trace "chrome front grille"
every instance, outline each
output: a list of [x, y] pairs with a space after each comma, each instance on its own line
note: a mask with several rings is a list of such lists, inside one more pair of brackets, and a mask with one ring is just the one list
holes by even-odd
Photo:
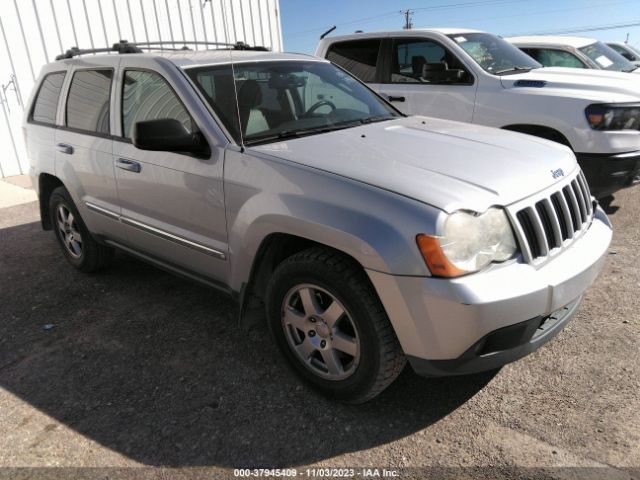
[[528, 205], [517, 205], [515, 212], [515, 222], [524, 260], [530, 263], [538, 263], [573, 241], [589, 226], [594, 214], [590, 191], [582, 171], [567, 181], [559, 189], [537, 197]]

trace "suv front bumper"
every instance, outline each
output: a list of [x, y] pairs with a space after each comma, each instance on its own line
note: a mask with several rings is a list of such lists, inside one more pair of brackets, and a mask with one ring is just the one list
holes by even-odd
[[602, 269], [612, 234], [611, 226], [604, 212], [598, 207], [591, 225], [581, 238], [550, 262], [538, 267], [518, 262], [495, 266], [485, 271], [453, 279], [426, 277], [397, 276], [371, 271], [367, 271], [381, 299], [404, 351], [417, 373], [430, 376], [472, 373], [496, 368], [531, 353], [559, 333], [575, 313], [585, 290], [589, 287]]
[[640, 183], [640, 151], [633, 151], [633, 152], [613, 154], [600, 154], [576, 153], [577, 160], [587, 179], [592, 194], [598, 198], [602, 198], [612, 194], [621, 189], [635, 184]]

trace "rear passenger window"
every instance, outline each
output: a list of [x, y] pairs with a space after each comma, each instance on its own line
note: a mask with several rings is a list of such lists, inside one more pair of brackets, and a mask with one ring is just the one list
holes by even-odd
[[377, 60], [381, 42], [379, 38], [369, 40], [361, 40], [337, 43], [332, 45], [329, 50], [326, 57], [329, 60], [345, 69], [364, 82], [375, 82]]
[[184, 106], [168, 83], [157, 73], [146, 71], [127, 70], [125, 74], [122, 98], [122, 125], [123, 137], [132, 138], [134, 124], [141, 121], [160, 119], [175, 119], [181, 122], [189, 131], [193, 131], [191, 118]]
[[43, 80], [37, 94], [34, 104], [31, 119], [34, 121], [49, 124], [55, 124], [58, 103], [62, 86], [65, 76], [65, 72], [59, 72], [46, 75]]
[[109, 134], [110, 104], [110, 95], [113, 72], [109, 70], [85, 70], [74, 73], [67, 99], [66, 114], [66, 125], [69, 127], [94, 133]]

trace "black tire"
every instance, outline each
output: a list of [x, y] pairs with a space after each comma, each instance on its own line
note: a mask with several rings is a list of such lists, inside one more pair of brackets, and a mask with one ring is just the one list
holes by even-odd
[[[58, 187], [52, 192], [49, 203], [49, 213], [55, 235], [58, 243], [68, 261], [79, 270], [86, 273], [97, 271], [106, 267], [110, 262], [113, 257], [114, 253], [113, 249], [97, 242], [88, 230], [68, 192], [64, 187]], [[75, 229], [81, 234], [81, 249], [79, 254], [74, 255], [67, 246], [62, 231], [59, 226], [59, 208], [61, 206], [73, 215], [73, 219], [75, 224]]]
[[[267, 309], [269, 328], [276, 343], [295, 371], [305, 380], [322, 393], [332, 398], [349, 403], [361, 403], [373, 398], [391, 384], [404, 368], [406, 359], [382, 304], [363, 269], [351, 259], [332, 250], [319, 247], [300, 252], [283, 261], [275, 270], [270, 280], [267, 291]], [[310, 370], [298, 356], [290, 345], [282, 319], [285, 299], [291, 290], [303, 284], [313, 284], [325, 290], [341, 303], [355, 327], [359, 338], [358, 362], [350, 376], [344, 379], [326, 379]]]

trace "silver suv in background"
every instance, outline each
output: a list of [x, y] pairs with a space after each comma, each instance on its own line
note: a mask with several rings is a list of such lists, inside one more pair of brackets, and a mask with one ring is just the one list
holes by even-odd
[[464, 374], [495, 368], [530, 353], [555, 336], [576, 312], [582, 296], [601, 269], [612, 234], [608, 219], [589, 193], [588, 185], [570, 150], [555, 143], [512, 132], [400, 113], [354, 77], [324, 60], [308, 56], [251, 51], [235, 46], [232, 50], [143, 54], [133, 45], [116, 44], [119, 55], [81, 56], [77, 50], [44, 67], [26, 113], [24, 127], [34, 184], [39, 194], [43, 228], [53, 231], [65, 258], [80, 271], [91, 272], [107, 266], [115, 248], [231, 295], [239, 302], [241, 321], [264, 317], [273, 339], [295, 371], [327, 396], [356, 403], [373, 398], [394, 380], [408, 361], [422, 375]]

